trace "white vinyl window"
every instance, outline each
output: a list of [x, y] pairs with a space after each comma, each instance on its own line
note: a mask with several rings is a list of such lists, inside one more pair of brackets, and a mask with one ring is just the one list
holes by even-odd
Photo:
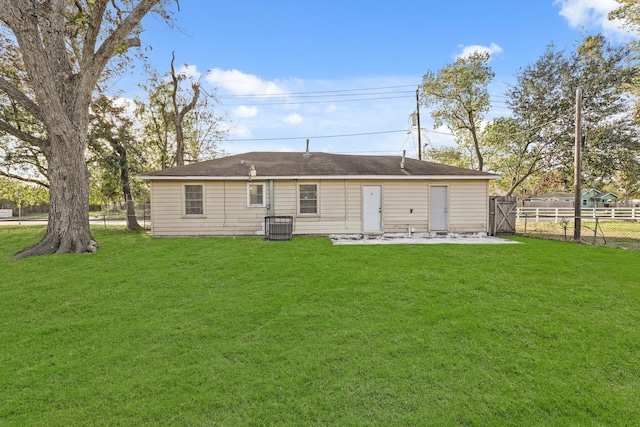
[[202, 216], [204, 212], [203, 185], [185, 185], [184, 188], [185, 212], [184, 210], [186, 216]]
[[299, 187], [299, 214], [304, 215], [317, 215], [318, 211], [318, 184], [300, 184]]
[[265, 207], [265, 183], [247, 183], [247, 207]]

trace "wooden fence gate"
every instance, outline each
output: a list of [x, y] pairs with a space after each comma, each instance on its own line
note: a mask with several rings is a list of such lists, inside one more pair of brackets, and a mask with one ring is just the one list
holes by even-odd
[[489, 214], [489, 234], [493, 236], [501, 234], [515, 234], [516, 230], [517, 196], [502, 196], [500, 197], [494, 196], [489, 199], [490, 216]]

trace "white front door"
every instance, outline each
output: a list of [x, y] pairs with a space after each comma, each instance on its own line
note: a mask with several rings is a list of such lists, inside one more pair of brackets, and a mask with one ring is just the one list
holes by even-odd
[[363, 232], [381, 232], [381, 186], [363, 186]]
[[447, 186], [430, 186], [430, 198], [429, 209], [430, 213], [429, 217], [430, 225], [429, 227], [430, 231], [448, 231], [447, 211], [448, 211], [447, 205], [448, 203]]

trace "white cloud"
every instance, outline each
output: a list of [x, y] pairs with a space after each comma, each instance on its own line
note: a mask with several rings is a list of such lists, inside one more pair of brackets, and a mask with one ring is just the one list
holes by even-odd
[[320, 152], [327, 153], [331, 153], [336, 151], [336, 147], [332, 144], [327, 144], [319, 150]]
[[185, 64], [177, 70], [177, 74], [180, 75], [184, 75], [194, 80], [199, 80], [202, 74], [201, 72], [197, 70], [197, 66]]
[[303, 117], [300, 115], [296, 113], [284, 117], [283, 122], [291, 124], [299, 124], [303, 122]]
[[555, 0], [553, 5], [561, 7], [559, 14], [566, 19], [570, 27], [579, 29], [586, 28], [599, 28], [608, 36], [620, 40], [628, 39], [631, 35], [623, 29], [619, 21], [612, 21], [608, 20], [608, 13], [620, 5], [616, 0]]
[[465, 45], [460, 45], [460, 52], [457, 56], [457, 58], [464, 58], [470, 55], [475, 52], [487, 52], [491, 56], [498, 54], [503, 52], [503, 50], [500, 46], [495, 43], [491, 43], [489, 46], [475, 45], [463, 46]]
[[330, 114], [333, 113], [337, 111], [337, 108], [335, 104], [330, 104], [325, 110], [325, 112]]
[[228, 91], [236, 95], [264, 94], [265, 95], [280, 95], [288, 93], [279, 81], [267, 81], [262, 79], [255, 75], [244, 73], [238, 70], [223, 70], [216, 68], [208, 71], [206, 81], [213, 85]]
[[230, 128], [229, 131], [229, 135], [238, 138], [248, 138], [253, 136], [253, 134], [250, 129], [243, 125], [238, 125], [240, 126], [235, 126]]
[[252, 106], [240, 105], [231, 112], [235, 116], [243, 118], [249, 118], [254, 117], [258, 114], [258, 110], [256, 106]]
[[132, 114], [134, 113], [136, 106], [134, 100], [131, 99], [126, 97], [116, 97], [112, 98], [114, 106], [120, 108], [124, 108], [127, 113]]

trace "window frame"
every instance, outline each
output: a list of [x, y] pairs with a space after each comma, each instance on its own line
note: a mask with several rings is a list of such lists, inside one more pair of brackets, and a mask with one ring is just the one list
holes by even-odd
[[[185, 218], [201, 218], [205, 216], [205, 185], [202, 183], [191, 183], [187, 184], [182, 184], [182, 201], [183, 205], [182, 210], [182, 216]], [[187, 199], [187, 187], [200, 187], [200, 199]], [[201, 204], [200, 209], [200, 213], [188, 213], [189, 205], [188, 207], [188, 203], [193, 201], [199, 201]]]
[[[247, 208], [266, 208], [266, 183], [262, 182], [248, 182], [246, 187], [247, 191]], [[251, 203], [251, 186], [262, 186], [262, 204], [255, 204]]]
[[[301, 183], [298, 183], [297, 190], [297, 215], [299, 216], [310, 217], [319, 216], [320, 208], [320, 186], [318, 182], [305, 182]], [[315, 186], [315, 199], [302, 199], [301, 195], [302, 187], [305, 186]], [[302, 212], [302, 200], [315, 200], [315, 212], [312, 213], [308, 212]]]

